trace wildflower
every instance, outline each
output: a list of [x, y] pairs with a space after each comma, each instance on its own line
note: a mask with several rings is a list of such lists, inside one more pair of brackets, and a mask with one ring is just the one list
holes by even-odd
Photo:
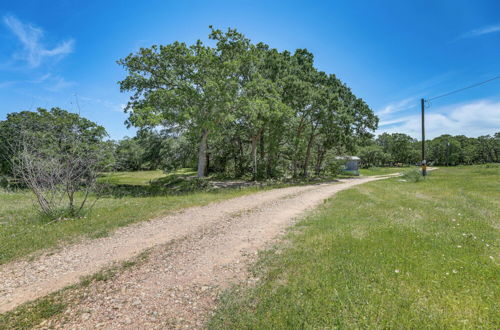
[[458, 245], [457, 248], [462, 248], [462, 246], [460, 245]]
[[395, 273], [400, 273], [400, 271], [401, 270], [397, 269], [396, 268]]
[[449, 275], [449, 272], [446, 272], [446, 275]]
[[453, 222], [457, 221], [455, 220], [457, 219], [452, 219]]
[[487, 242], [486, 245], [488, 248], [490, 246]]
[[490, 259], [493, 260], [494, 260], [494, 257], [493, 256], [489, 256]]
[[458, 272], [458, 271], [454, 269], [451, 271], [455, 274], [459, 273]]
[[463, 236], [466, 236], [466, 233], [462, 233]]

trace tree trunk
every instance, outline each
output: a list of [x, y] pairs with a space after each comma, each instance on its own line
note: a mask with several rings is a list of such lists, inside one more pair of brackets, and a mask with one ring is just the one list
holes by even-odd
[[317, 157], [315, 169], [315, 173], [316, 175], [320, 175], [321, 173], [323, 161], [325, 150], [319, 146], [318, 145]]
[[[210, 172], [210, 153], [208, 152], [206, 152], [206, 160], [205, 171], [205, 175], [208, 175]], [[208, 145], [207, 148], [208, 150]]]
[[200, 178], [204, 177], [205, 174], [206, 162], [207, 143], [208, 133], [209, 133], [207, 129], [203, 129], [202, 132], [199, 148], [198, 159], [198, 167], [197, 176]]
[[244, 170], [244, 165], [243, 160], [244, 162], [244, 156], [243, 145], [240, 137], [238, 136], [237, 140], [238, 140], [239, 153], [238, 166], [238, 172], [237, 177], [239, 177], [243, 176]]
[[257, 178], [257, 144], [259, 140], [260, 134], [259, 134], [252, 137], [251, 147], [252, 161], [252, 172], [253, 180], [256, 180]]
[[309, 174], [308, 170], [310, 157], [311, 155], [311, 151], [315, 136], [315, 127], [311, 133], [308, 143], [306, 153], [306, 155], [303, 166], [303, 176], [308, 178]]
[[[265, 133], [263, 132], [261, 133], [259, 150], [260, 152], [260, 160], [261, 164], [265, 164], [265, 143], [264, 139]], [[265, 173], [262, 173], [262, 176], [266, 177]], [[263, 172], [265, 172], [264, 170]]]
[[301, 117], [301, 119], [298, 127], [296, 131], [295, 138], [294, 146], [295, 148], [292, 161], [292, 165], [293, 177], [297, 177], [297, 170], [299, 166], [299, 149], [300, 141], [303, 129], [305, 125], [304, 124], [304, 117]]

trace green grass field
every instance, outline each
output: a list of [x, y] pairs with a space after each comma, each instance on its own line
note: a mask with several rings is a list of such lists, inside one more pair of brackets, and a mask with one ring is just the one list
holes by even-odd
[[361, 176], [365, 176], [384, 175], [391, 174], [395, 173], [402, 172], [409, 170], [411, 168], [417, 168], [415, 167], [373, 167], [365, 169], [360, 169], [359, 171]]
[[255, 287], [237, 287], [224, 294], [219, 309], [208, 325], [214, 329], [275, 329], [298, 328], [304, 329], [359, 328], [410, 328], [414, 329], [481, 328], [500, 329], [499, 247], [500, 211], [500, 167], [473, 166], [440, 169], [431, 173], [425, 181], [415, 183], [403, 182], [396, 178], [364, 184], [338, 194], [292, 230], [284, 243], [263, 254], [253, 270], [259, 279]]
[[98, 181], [107, 183], [121, 185], [119, 184], [128, 185], [133, 185], [144, 186], [150, 184], [154, 180], [165, 177], [165, 173], [160, 170], [154, 170], [152, 171], [147, 171], [125, 172], [115, 172], [103, 173]]

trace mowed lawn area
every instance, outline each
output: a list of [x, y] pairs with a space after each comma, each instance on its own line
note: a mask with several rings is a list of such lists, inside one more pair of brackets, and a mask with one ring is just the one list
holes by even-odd
[[[99, 180], [100, 182], [104, 182], [112, 184], [121, 185], [129, 185], [144, 186], [149, 184], [155, 180], [168, 176], [161, 170], [150, 170], [152, 171], [118, 172], [103, 173]], [[195, 174], [195, 172], [182, 171], [187, 173], [191, 173]]]
[[361, 176], [385, 175], [397, 173], [401, 173], [418, 167], [412, 166], [414, 167], [373, 167], [365, 169], [360, 169], [359, 172]]
[[259, 187], [251, 187], [239, 189], [221, 189], [217, 191], [193, 191], [182, 193], [168, 194], [168, 190], [158, 192], [151, 188], [150, 182], [160, 179], [166, 184], [171, 184], [173, 192], [176, 187], [187, 183], [180, 178], [196, 173], [185, 169], [172, 174], [166, 175], [159, 171], [146, 171], [113, 173], [107, 174], [100, 178], [100, 182], [106, 182], [112, 187], [109, 192], [99, 199], [92, 210], [85, 214], [83, 218], [70, 219], [52, 222], [41, 217], [33, 205], [33, 197], [29, 191], [9, 191], [0, 189], [0, 264], [29, 255], [37, 251], [72, 242], [85, 237], [97, 238], [106, 236], [119, 227], [161, 216], [182, 208], [200, 205], [253, 193], [263, 189]]
[[444, 168], [433, 171], [425, 181], [413, 183], [394, 178], [365, 184], [339, 193], [294, 228], [283, 243], [263, 254], [253, 269], [258, 280], [255, 286], [234, 288], [224, 295], [219, 309], [208, 325], [214, 329], [272, 329], [299, 328], [303, 329], [404, 328], [420, 329], [435, 328], [483, 328], [500, 329], [500, 268], [499, 238], [500, 220], [500, 166], [484, 166]]

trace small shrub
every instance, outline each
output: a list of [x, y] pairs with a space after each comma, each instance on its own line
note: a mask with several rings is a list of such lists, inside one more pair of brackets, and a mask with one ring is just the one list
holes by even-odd
[[422, 175], [421, 171], [417, 169], [410, 169], [412, 170], [405, 171], [402, 176], [402, 178], [408, 182], [419, 182], [423, 180], [424, 178]]
[[9, 182], [8, 178], [4, 176], [0, 176], [0, 188], [8, 188], [9, 186]]
[[204, 191], [209, 190], [213, 188], [208, 179], [204, 178], [192, 178], [190, 179], [185, 181], [180, 188], [180, 190], [185, 191]]
[[333, 158], [333, 159], [326, 164], [325, 168], [325, 172], [330, 175], [335, 176], [336, 176], [342, 173], [344, 171], [342, 171], [345, 166], [346, 161]]

